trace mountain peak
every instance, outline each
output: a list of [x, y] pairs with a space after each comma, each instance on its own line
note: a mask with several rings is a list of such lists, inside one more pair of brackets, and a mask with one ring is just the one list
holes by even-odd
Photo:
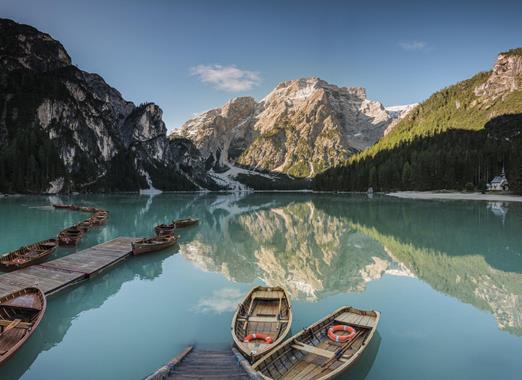
[[49, 35], [39, 31], [35, 28], [29, 25], [19, 24], [12, 20], [0, 18], [0, 69], [4, 69], [10, 71], [17, 69], [27, 69], [40, 72], [50, 71], [71, 65], [71, 59], [62, 44], [54, 39]]

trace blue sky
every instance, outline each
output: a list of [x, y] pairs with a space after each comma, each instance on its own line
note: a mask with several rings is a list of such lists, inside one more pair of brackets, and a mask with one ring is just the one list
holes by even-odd
[[367, 88], [369, 97], [382, 102], [388, 106], [422, 101], [435, 91], [491, 67], [498, 52], [522, 45], [522, 1], [357, 1], [247, 1], [224, 0], [192, 1], [29, 0], [0, 0], [0, 16], [32, 25], [61, 41], [77, 66], [84, 70], [99, 73], [127, 99], [135, 102], [154, 101], [164, 110], [164, 119], [169, 129], [178, 127], [194, 114], [220, 106], [229, 98], [247, 95], [260, 99], [281, 81], [316, 75], [339, 86], [362, 86]]

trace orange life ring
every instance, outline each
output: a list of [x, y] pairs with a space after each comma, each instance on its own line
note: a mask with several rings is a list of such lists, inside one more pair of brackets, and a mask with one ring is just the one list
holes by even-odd
[[[345, 342], [350, 340], [354, 338], [356, 334], [356, 330], [353, 327], [345, 325], [337, 325], [330, 327], [328, 330], [328, 336], [332, 341], [339, 342]], [[347, 335], [336, 335], [335, 332], [338, 331], [345, 331], [350, 333]]]
[[254, 334], [250, 334], [244, 338], [244, 342], [247, 343], [251, 342], [253, 340], [259, 339], [264, 340], [266, 344], [272, 344], [273, 342], [273, 340], [269, 335], [261, 333], [252, 333]]

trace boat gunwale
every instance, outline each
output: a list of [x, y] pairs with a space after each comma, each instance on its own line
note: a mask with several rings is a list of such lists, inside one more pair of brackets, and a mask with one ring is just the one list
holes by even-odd
[[[231, 326], [231, 333], [235, 345], [238, 349], [249, 361], [256, 362], [255, 357], [258, 360], [271, 352], [279, 346], [286, 338], [290, 332], [293, 319], [293, 310], [288, 292], [283, 288], [279, 286], [271, 287], [259, 285], [251, 289], [245, 296], [237, 306], [232, 319]], [[238, 316], [240, 310], [240, 306], [244, 304], [251, 297], [255, 291], [259, 291], [265, 289], [273, 289], [277, 291], [282, 291], [287, 301], [289, 318], [288, 319], [287, 325], [283, 331], [279, 335], [279, 337], [270, 344], [261, 352], [255, 355], [248, 355], [242, 348], [242, 343], [237, 336], [235, 331], [235, 327]]]
[[[23, 246], [15, 250], [0, 256], [0, 269], [10, 271], [23, 268], [43, 262], [46, 259], [57, 250], [59, 243], [58, 239], [54, 238], [44, 240], [25, 246]], [[25, 257], [28, 251], [32, 249], [36, 250], [40, 249], [42, 251], [38, 255], [30, 260], [19, 264], [11, 262], [18, 256]], [[55, 244], [47, 249], [43, 250], [43, 246], [51, 242]], [[21, 251], [26, 251], [23, 253], [19, 252]]]
[[[16, 353], [20, 348], [32, 335], [35, 332], [43, 318], [46, 311], [47, 305], [47, 301], [46, 297], [44, 293], [40, 288], [34, 287], [29, 287], [20, 289], [5, 296], [0, 298], [0, 302], [18, 297], [30, 293], [35, 293], [40, 299], [42, 306], [40, 310], [38, 310], [38, 314], [34, 321], [32, 324], [31, 328], [27, 330], [26, 334], [20, 339], [8, 350], [2, 355], [0, 355], [0, 366], [4, 363]], [[1, 332], [0, 335], [1, 338]]]
[[342, 306], [299, 332], [286, 340], [275, 349], [268, 353], [252, 364], [252, 368], [260, 375], [262, 379], [269, 380], [273, 380], [273, 378], [266, 376], [260, 371], [257, 369], [261, 363], [267, 359], [272, 355], [290, 345], [309, 330], [315, 328], [322, 323], [333, 317], [333, 321], [343, 311], [347, 311], [356, 310], [362, 312], [372, 312], [376, 314], [374, 326], [368, 329], [370, 332], [364, 339], [360, 347], [350, 358], [345, 361], [337, 368], [314, 380], [321, 380], [332, 379], [350, 368], [354, 363], [364, 352], [372, 340], [378, 327], [381, 313], [377, 310], [365, 310], [356, 308], [352, 306]]

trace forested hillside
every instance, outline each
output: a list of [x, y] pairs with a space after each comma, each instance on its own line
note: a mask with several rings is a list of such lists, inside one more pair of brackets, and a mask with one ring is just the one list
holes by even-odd
[[472, 78], [437, 92], [413, 110], [376, 144], [349, 159], [345, 165], [336, 167], [316, 177], [315, 188], [319, 190], [365, 190], [371, 186], [378, 190], [385, 191], [389, 190], [478, 189], [484, 188], [487, 181], [499, 173], [504, 165], [514, 190], [521, 191], [520, 181], [522, 160], [521, 156], [522, 102], [522, 48], [500, 54], [492, 71], [478, 74]]
[[387, 150], [383, 150], [372, 156], [366, 156], [343, 167], [334, 168], [317, 177], [314, 186], [316, 190], [365, 191], [371, 186], [378, 191], [403, 190], [424, 190], [443, 189], [466, 190], [482, 190], [493, 176], [498, 175], [504, 164], [512, 190], [522, 193], [522, 114], [497, 117], [488, 122], [485, 128], [475, 131], [453, 129], [432, 136], [420, 137]]

